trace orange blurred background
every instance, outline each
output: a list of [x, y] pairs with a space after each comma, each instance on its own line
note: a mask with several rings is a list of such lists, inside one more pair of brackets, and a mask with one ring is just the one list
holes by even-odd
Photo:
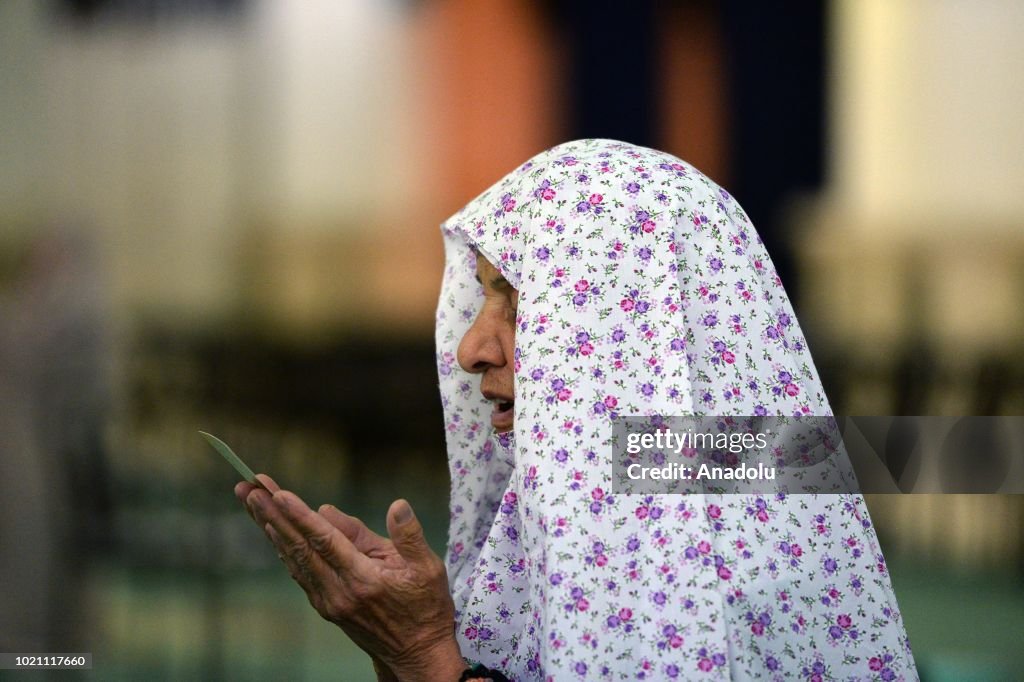
[[[1023, 6], [1014, 0], [838, 0], [791, 7], [757, 6], [737, 0], [610, 3], [563, 0], [6, 0], [0, 6], [0, 476], [8, 484], [0, 514], [0, 650], [94, 651], [96, 679], [373, 678], [367, 658], [311, 611], [231, 497], [232, 474], [195, 435], [199, 428], [221, 435], [249, 462], [316, 502], [333, 501], [380, 529], [390, 500], [410, 498], [442, 552], [447, 518], [447, 475], [433, 355], [433, 319], [443, 260], [438, 224], [509, 171], [542, 150], [577, 136], [615, 137], [664, 149], [691, 162], [736, 195], [757, 225], [791, 295], [836, 414], [1021, 414], [1024, 407], [1024, 196], [1019, 187], [1024, 170]], [[868, 498], [924, 679], [1010, 679], [1024, 670], [1017, 640], [1024, 622], [1024, 506], [1018, 496], [872, 496]]]

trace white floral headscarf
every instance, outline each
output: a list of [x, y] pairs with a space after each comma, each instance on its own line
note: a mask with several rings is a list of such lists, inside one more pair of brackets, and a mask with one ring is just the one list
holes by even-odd
[[[445, 223], [446, 269], [437, 316], [436, 340], [452, 482], [448, 567], [463, 654], [520, 680], [751, 679], [917, 679], [910, 648], [873, 528], [861, 495], [615, 495], [610, 492], [612, 415], [827, 415], [832, 414], [789, 301], [753, 225], [730, 195], [690, 165], [665, 153], [610, 140], [581, 140], [554, 147], [519, 167]], [[515, 432], [495, 437], [488, 418], [492, 407], [479, 393], [479, 379], [458, 367], [455, 350], [482, 305], [473, 249], [485, 255], [519, 292], [515, 355]]]

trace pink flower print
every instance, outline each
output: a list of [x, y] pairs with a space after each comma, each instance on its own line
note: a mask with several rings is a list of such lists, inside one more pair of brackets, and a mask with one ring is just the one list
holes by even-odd
[[728, 364], [733, 364], [735, 361], [735, 354], [728, 350], [722, 351], [721, 357], [724, 362]]
[[711, 549], [710, 542], [703, 540], [698, 543], [697, 547], [698, 551], [702, 554], [708, 554]]
[[794, 396], [798, 395], [800, 391], [799, 387], [796, 384], [790, 383], [785, 385], [785, 390], [786, 394], [790, 396]]
[[514, 209], [516, 205], [516, 201], [512, 198], [508, 198], [507, 200], [503, 202], [503, 208], [505, 212], [510, 212]]
[[581, 279], [574, 285], [574, 289], [578, 292], [583, 293], [587, 291], [590, 287], [589, 283], [586, 279]]
[[876, 672], [882, 670], [883, 664], [881, 658], [876, 656], [869, 659], [868, 664], [869, 669]]
[[535, 465], [531, 465], [528, 469], [526, 477], [524, 479], [524, 486], [528, 489], [535, 490], [537, 485], [537, 469]]
[[635, 306], [633, 299], [625, 298], [620, 302], [620, 306], [623, 311], [628, 312], [632, 311]]
[[757, 497], [753, 507], [748, 506], [745, 511], [749, 514], [754, 515], [757, 520], [761, 522], [766, 522], [768, 519], [768, 515], [765, 498]]
[[849, 629], [852, 625], [852, 621], [851, 617], [847, 614], [840, 614], [837, 619], [837, 624], [843, 629]]
[[732, 575], [731, 570], [724, 564], [718, 567], [717, 572], [718, 577], [723, 580], [729, 580]]
[[721, 515], [721, 508], [714, 504], [709, 504], [707, 508], [707, 512], [708, 516], [714, 519], [718, 519]]
[[559, 401], [566, 401], [571, 397], [572, 393], [568, 388], [563, 388], [557, 392], [556, 396]]
[[598, 193], [594, 193], [588, 198], [588, 202], [592, 205], [597, 205], [603, 203], [603, 195]]
[[651, 220], [647, 220], [642, 223], [641, 228], [645, 233], [650, 233], [654, 231], [656, 227], [655, 222]]
[[549, 187], [542, 190], [540, 195], [541, 199], [546, 200], [550, 200], [554, 198], [556, 194], [555, 190]]
[[618, 406], [618, 401], [616, 397], [611, 395], [607, 395], [604, 399], [604, 405], [609, 409], [613, 409]]
[[642, 520], [647, 518], [649, 514], [649, 507], [642, 505], [637, 507], [635, 511], [635, 515], [638, 519]]

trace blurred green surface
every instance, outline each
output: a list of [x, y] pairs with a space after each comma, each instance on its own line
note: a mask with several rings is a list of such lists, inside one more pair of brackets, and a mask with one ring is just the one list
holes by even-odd
[[[87, 675], [65, 674], [52, 679], [138, 680], [259, 680], [358, 681], [375, 679], [368, 658], [332, 625], [319, 618], [281, 566], [271, 563], [263, 568], [199, 574], [185, 570], [135, 569], [112, 563], [93, 570], [94, 670]], [[954, 680], [1012, 680], [1024, 677], [1024, 592], [1016, 576], [1005, 574], [963, 575], [939, 565], [892, 558], [889, 563], [897, 595], [922, 676], [926, 682]], [[427, 514], [430, 543], [439, 550], [444, 542], [443, 518]]]

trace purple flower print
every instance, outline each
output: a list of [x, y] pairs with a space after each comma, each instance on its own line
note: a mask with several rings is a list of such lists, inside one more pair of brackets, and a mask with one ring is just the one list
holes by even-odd
[[[601, 472], [608, 455], [602, 439], [618, 414], [679, 413], [774, 416], [830, 413], [805, 340], [763, 244], [742, 209], [708, 178], [672, 156], [619, 142], [584, 140], [565, 144], [512, 174], [445, 224], [446, 272], [437, 314], [438, 366], [452, 486], [447, 565], [456, 582], [457, 636], [468, 654], [492, 661], [512, 679], [594, 680], [807, 679], [912, 679], [914, 669], [878, 545], [859, 495], [817, 496], [733, 495], [699, 503], [650, 495], [615, 497]], [[472, 280], [477, 262], [470, 249], [494, 256], [501, 271], [519, 284], [525, 302], [517, 316], [514, 361], [517, 421], [513, 431], [496, 435], [480, 399], [481, 376], [465, 372], [457, 360], [458, 343], [480, 308], [482, 293]], [[754, 647], [735, 657], [724, 633], [732, 633]]]

